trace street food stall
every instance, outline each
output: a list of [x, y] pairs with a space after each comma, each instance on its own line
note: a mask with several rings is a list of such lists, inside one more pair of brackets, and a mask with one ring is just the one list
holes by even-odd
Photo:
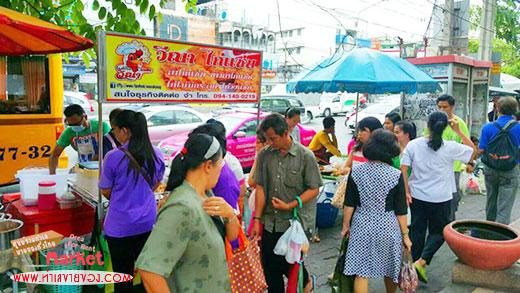
[[[86, 215], [91, 214], [93, 219], [93, 211], [80, 207], [73, 209], [59, 209], [57, 202], [50, 197], [48, 209], [40, 209], [38, 205], [38, 186], [42, 178], [48, 179], [63, 178], [63, 173], [49, 178], [48, 170], [32, 168], [36, 166], [47, 166], [51, 151], [63, 129], [63, 86], [62, 57], [60, 53], [79, 51], [90, 48], [94, 45], [92, 41], [70, 32], [63, 28], [41, 20], [0, 6], [0, 29], [3, 33], [0, 38], [0, 124], [0, 186], [13, 184], [20, 182], [21, 194], [3, 194], [0, 204], [0, 262], [0, 291], [10, 287], [16, 293], [20, 285], [3, 276], [9, 277], [16, 273], [35, 270], [28, 253], [17, 254], [11, 245], [11, 241], [23, 236], [35, 234], [45, 230], [57, 230], [61, 233], [89, 233], [92, 229], [92, 224], [85, 220]], [[60, 159], [60, 167], [67, 166], [66, 155]], [[56, 181], [53, 186], [56, 194]], [[63, 181], [60, 187], [67, 186]]]
[[[444, 56], [437, 56], [417, 58], [410, 58], [406, 60], [415, 65], [439, 82], [442, 92], [433, 94], [409, 96], [405, 103], [409, 106], [408, 110], [404, 114], [404, 119], [409, 119], [417, 123], [420, 129], [424, 128], [424, 119], [432, 112], [436, 110], [436, 105], [435, 101], [438, 95], [443, 94], [447, 94], [451, 95], [455, 98], [456, 102], [455, 114], [465, 120], [469, 128], [472, 135], [480, 134], [480, 129], [486, 121], [486, 117], [485, 113], [488, 99], [487, 94], [489, 83], [489, 71], [492, 66], [491, 62], [483, 61], [479, 61], [466, 56], [450, 55]], [[419, 104], [423, 106], [414, 106]]]

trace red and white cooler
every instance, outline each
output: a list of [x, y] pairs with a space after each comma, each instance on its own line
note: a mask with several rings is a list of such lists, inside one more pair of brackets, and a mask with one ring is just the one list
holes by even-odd
[[56, 192], [56, 181], [42, 181], [38, 183], [38, 209], [43, 210], [52, 210], [57, 209]]

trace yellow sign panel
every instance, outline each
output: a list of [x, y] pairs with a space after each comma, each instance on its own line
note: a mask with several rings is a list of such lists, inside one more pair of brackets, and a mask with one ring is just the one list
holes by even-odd
[[100, 36], [101, 68], [100, 72], [105, 93], [104, 102], [206, 102], [257, 102], [260, 95], [262, 56], [261, 51], [256, 51], [196, 44], [112, 33], [107, 32]]
[[500, 63], [493, 63], [491, 70], [491, 74], [500, 74], [501, 72], [501, 67]]

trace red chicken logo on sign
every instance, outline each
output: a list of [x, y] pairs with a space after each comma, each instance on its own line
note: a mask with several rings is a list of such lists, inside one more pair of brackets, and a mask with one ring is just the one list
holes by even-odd
[[133, 81], [141, 79], [144, 74], [151, 73], [152, 69], [148, 66], [151, 60], [150, 56], [150, 52], [146, 46], [139, 41], [133, 40], [132, 42], [124, 43], [120, 44], [116, 49], [116, 53], [122, 57], [120, 63], [116, 65], [116, 78], [119, 80], [128, 80]]

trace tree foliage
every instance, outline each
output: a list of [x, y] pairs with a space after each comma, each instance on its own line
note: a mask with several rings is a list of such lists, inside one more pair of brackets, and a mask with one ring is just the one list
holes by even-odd
[[[73, 32], [95, 41], [97, 31], [102, 30], [141, 35], [145, 35], [145, 31], [139, 23], [137, 19], [137, 13], [152, 20], [156, 17], [162, 18], [158, 12], [160, 7], [164, 7], [168, 0], [161, 0], [150, 2], [154, 0], [134, 0], [135, 4], [138, 8], [136, 11], [122, 0], [95, 0], [87, 8], [82, 0], [0, 0], [0, 5], [25, 14], [30, 15], [66, 28]], [[94, 22], [87, 20], [84, 15], [87, 10], [92, 10], [96, 12], [98, 20]], [[92, 49], [82, 53], [86, 64], [89, 64], [88, 60], [95, 57], [95, 53]], [[197, 0], [184, 0], [187, 9], [196, 10]]]
[[[513, 0], [496, 0], [497, 10], [495, 21], [495, 37], [493, 41], [493, 51], [502, 53], [502, 72], [520, 77], [520, 2]], [[482, 7], [475, 6], [470, 8], [470, 20], [472, 24], [471, 28], [474, 30], [481, 29], [480, 26]], [[469, 39], [469, 52], [474, 53], [478, 52], [479, 44], [479, 40], [475, 39]]]

